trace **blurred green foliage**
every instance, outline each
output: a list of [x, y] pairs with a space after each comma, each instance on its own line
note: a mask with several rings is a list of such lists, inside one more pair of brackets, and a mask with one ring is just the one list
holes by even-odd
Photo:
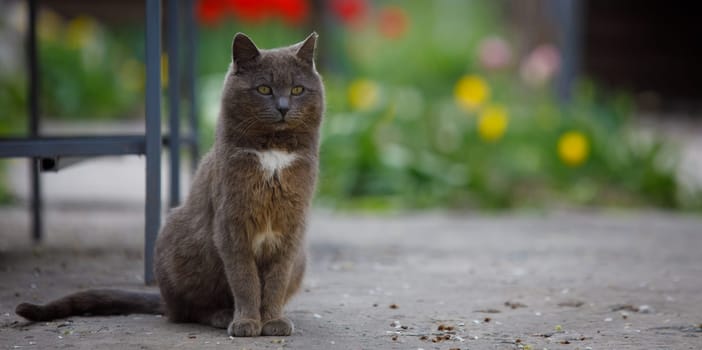
[[[108, 30], [91, 18], [82, 16], [67, 21], [48, 11], [41, 11], [39, 17], [38, 38], [38, 48], [40, 79], [39, 104], [42, 118], [65, 120], [136, 118], [143, 114], [140, 110], [143, 103], [144, 67], [141, 58], [143, 50], [142, 32], [132, 29], [115, 28]], [[0, 69], [0, 103], [6, 110], [0, 128], [1, 135], [16, 135], [24, 133], [27, 115], [27, 102], [25, 62], [14, 69]]]
[[[655, 137], [638, 132], [632, 120], [633, 108], [626, 94], [600, 93], [590, 82], [581, 82], [569, 103], [556, 102], [550, 81], [534, 84], [519, 78], [528, 58], [517, 58], [501, 69], [486, 68], [479, 60], [481, 41], [494, 36], [509, 38], [509, 33], [500, 33], [505, 24], [499, 22], [498, 9], [495, 2], [421, 2], [401, 3], [409, 22], [407, 33], [400, 39], [386, 39], [370, 26], [360, 31], [340, 30], [330, 41], [343, 43], [347, 64], [341, 71], [326, 72], [329, 111], [323, 129], [322, 164], [319, 200], [326, 205], [344, 208], [385, 208], [474, 207], [489, 209], [565, 206], [650, 206], [664, 208], [699, 208], [699, 201], [684, 201], [675, 173], [678, 152]], [[465, 75], [484, 81], [490, 93], [473, 111], [461, 109], [457, 83]], [[586, 144], [575, 164], [569, 164], [559, 152], [579, 152], [559, 143], [567, 132], [582, 135]], [[375, 85], [379, 93], [364, 97], [375, 101], [370, 108], [354, 108], [354, 85], [358, 78], [367, 79], [362, 86]], [[494, 105], [507, 111], [499, 123], [484, 113]], [[503, 136], [499, 126], [480, 126], [506, 122]], [[497, 132], [497, 140], [489, 139]]]
[[[568, 103], [557, 101], [551, 84], [557, 69], [557, 51], [551, 43], [519, 50], [509, 26], [502, 22], [500, 3], [488, 1], [441, 1], [374, 1], [353, 24], [329, 14], [320, 28], [319, 65], [326, 84], [327, 111], [323, 125], [318, 203], [331, 208], [380, 210], [436, 207], [498, 209], [521, 207], [596, 206], [652, 207], [676, 209], [698, 209], [702, 207], [699, 195], [681, 187], [675, 175], [678, 151], [654, 135], [639, 130], [631, 117], [635, 110], [626, 94], [601, 91], [589, 81], [581, 80]], [[143, 87], [142, 38], [138, 29], [106, 30], [88, 22], [59, 24], [58, 36], [44, 38], [41, 43], [43, 68], [42, 103], [44, 114], [55, 118], [110, 118], [141, 113]], [[201, 28], [198, 52], [198, 92], [205, 150], [212, 143], [223, 77], [230, 61], [232, 35], [244, 31], [263, 49], [301, 41], [311, 29], [274, 20], [209, 23]], [[0, 104], [23, 119], [25, 101], [23, 79], [3, 79]], [[3, 133], [19, 126], [14, 120], [2, 123]]]

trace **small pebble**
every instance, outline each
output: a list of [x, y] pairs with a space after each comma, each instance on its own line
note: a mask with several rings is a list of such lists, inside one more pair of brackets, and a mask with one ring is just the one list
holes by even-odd
[[638, 307], [638, 312], [646, 314], [651, 313], [655, 310], [648, 305], [642, 305]]

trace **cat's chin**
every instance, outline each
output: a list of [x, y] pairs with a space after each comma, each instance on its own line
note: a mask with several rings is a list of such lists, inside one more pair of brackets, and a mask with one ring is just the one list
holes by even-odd
[[277, 122], [273, 124], [273, 129], [276, 131], [283, 131], [288, 129], [292, 126], [287, 122], [283, 121], [279, 122]]

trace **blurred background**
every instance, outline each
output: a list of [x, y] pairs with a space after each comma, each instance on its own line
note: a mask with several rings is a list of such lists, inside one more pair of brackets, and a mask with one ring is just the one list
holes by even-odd
[[[492, 210], [570, 208], [658, 208], [699, 212], [702, 208], [702, 144], [700, 140], [702, 102], [702, 28], [698, 23], [701, 4], [686, 1], [669, 7], [657, 1], [453, 0], [419, 1], [346, 0], [198, 0], [196, 17], [199, 25], [197, 59], [197, 95], [203, 150], [212, 144], [223, 77], [230, 60], [232, 35], [245, 31], [262, 49], [297, 43], [313, 30], [319, 32], [318, 67], [326, 83], [327, 109], [322, 133], [321, 170], [316, 205], [327, 208], [380, 211], [435, 208]], [[144, 7], [141, 1], [110, 2], [70, 0], [41, 0], [38, 23], [43, 135], [91, 127], [98, 132], [111, 128], [144, 128]], [[0, 1], [0, 137], [26, 135], [27, 106], [24, 40], [27, 30], [26, 1]], [[17, 203], [15, 184], [24, 173], [12, 172], [7, 159], [0, 162], [0, 203]], [[169, 57], [162, 55], [164, 87]]]

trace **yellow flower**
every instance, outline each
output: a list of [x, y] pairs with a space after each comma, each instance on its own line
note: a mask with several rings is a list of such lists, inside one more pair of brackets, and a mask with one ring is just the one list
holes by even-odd
[[59, 15], [52, 11], [48, 10], [41, 10], [38, 16], [38, 21], [37, 32], [38, 36], [41, 40], [52, 41], [56, 41], [61, 34], [63, 25], [63, 21]]
[[454, 96], [459, 106], [465, 110], [470, 112], [475, 110], [489, 98], [490, 94], [490, 89], [486, 82], [480, 77], [476, 75], [466, 75], [457, 82], [454, 89]]
[[363, 111], [372, 109], [378, 104], [380, 95], [380, 89], [376, 83], [367, 79], [358, 79], [353, 81], [348, 88], [348, 100], [351, 107], [356, 110], [361, 110]]
[[587, 159], [589, 152], [589, 142], [585, 135], [578, 131], [570, 131], [563, 134], [558, 141], [558, 154], [560, 158], [566, 165], [574, 167], [582, 164]]
[[79, 16], [69, 22], [66, 29], [66, 35], [69, 46], [73, 48], [83, 48], [97, 39], [99, 27], [96, 21], [86, 16]]
[[501, 106], [493, 105], [484, 108], [480, 114], [478, 122], [478, 131], [481, 138], [488, 142], [495, 142], [502, 138], [506, 130], [508, 123], [508, 117], [506, 109]]
[[166, 53], [162, 53], [161, 58], [161, 80], [162, 88], [166, 88], [168, 85], [169, 79], [169, 75], [168, 71], [169, 67], [169, 59], [167, 54]]
[[145, 73], [144, 65], [138, 61], [133, 58], [129, 58], [122, 63], [119, 68], [119, 72], [120, 80], [122, 84], [128, 91], [137, 92], [143, 91], [144, 87]]

